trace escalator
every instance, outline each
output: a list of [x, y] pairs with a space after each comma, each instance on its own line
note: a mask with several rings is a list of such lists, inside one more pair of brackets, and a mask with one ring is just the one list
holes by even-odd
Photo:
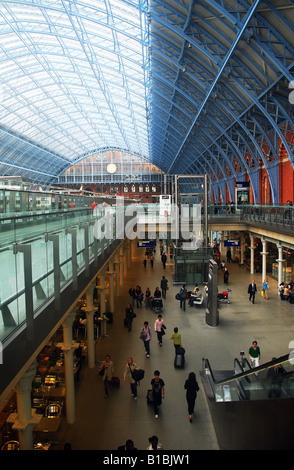
[[289, 450], [294, 448], [294, 444], [292, 436], [294, 409], [294, 363], [289, 354], [275, 359], [256, 368], [252, 368], [248, 361], [242, 357], [233, 359], [233, 370], [213, 370], [208, 359], [203, 358], [202, 365], [201, 377], [220, 449], [227, 450]]

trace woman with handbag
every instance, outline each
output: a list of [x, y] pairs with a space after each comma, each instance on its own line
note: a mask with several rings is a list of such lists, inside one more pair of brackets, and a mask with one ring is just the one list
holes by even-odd
[[160, 346], [162, 346], [162, 337], [165, 333], [166, 326], [164, 324], [164, 319], [163, 321], [162, 315], [158, 315], [158, 317], [154, 325], [154, 329], [157, 334], [158, 341]]
[[104, 383], [105, 393], [105, 398], [108, 398], [109, 394], [109, 389], [111, 384], [111, 380], [114, 375], [114, 365], [112, 361], [110, 360], [110, 356], [106, 355], [104, 360], [101, 365], [99, 369], [99, 375], [101, 375]]
[[125, 367], [123, 379], [124, 383], [127, 379], [127, 381], [130, 385], [131, 391], [131, 393], [135, 400], [137, 399], [137, 384], [132, 375], [134, 370], [136, 369], [136, 362], [135, 364], [132, 357], [129, 357], [127, 361], [127, 363]]
[[143, 340], [145, 351], [145, 355], [146, 353], [148, 359], [150, 356], [150, 347], [151, 335], [151, 331], [147, 320], [146, 322], [145, 320], [144, 325], [141, 329], [140, 338], [141, 339]]

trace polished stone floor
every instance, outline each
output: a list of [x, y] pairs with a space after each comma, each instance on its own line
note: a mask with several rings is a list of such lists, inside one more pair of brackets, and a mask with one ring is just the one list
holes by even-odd
[[[202, 358], [208, 357], [213, 370], [233, 369], [233, 360], [243, 350], [248, 358], [248, 350], [253, 340], [257, 340], [261, 350], [261, 362], [266, 362], [274, 356], [278, 356], [288, 353], [288, 343], [293, 339], [294, 307], [287, 302], [281, 302], [277, 293], [277, 281], [269, 276], [269, 301], [260, 297], [261, 275], [257, 274], [253, 276], [237, 264], [231, 263], [229, 269], [230, 304], [221, 304], [219, 312], [220, 316], [219, 327], [213, 328], [205, 323], [205, 309], [200, 307], [187, 308], [185, 312], [179, 308], [179, 302], [174, 299], [179, 287], [172, 284], [171, 267], [167, 266], [164, 271], [157, 251], [153, 269], [149, 264], [145, 269], [143, 265], [143, 252], [137, 248], [131, 265], [120, 289], [120, 296], [116, 298], [113, 324], [107, 326], [107, 336], [98, 338], [96, 345], [96, 362], [102, 361], [106, 354], [110, 354], [115, 367], [115, 375], [121, 379], [120, 387], [112, 390], [109, 398], [105, 399], [103, 384], [98, 373], [98, 365], [93, 369], [89, 369], [84, 363], [79, 382], [76, 387], [76, 422], [70, 425], [64, 422], [58, 436], [59, 445], [54, 448], [62, 449], [65, 442], [70, 442], [73, 450], [114, 450], [128, 439], [132, 439], [138, 449], [143, 450], [148, 446], [148, 438], [153, 435], [157, 435], [165, 450], [219, 450], [218, 443], [202, 386], [199, 372], [202, 366]], [[154, 332], [152, 337], [150, 358], [146, 357], [142, 342], [139, 338], [140, 329], [146, 319], [152, 328], [157, 314], [144, 307], [134, 309], [137, 315], [130, 333], [123, 325], [124, 311], [129, 298], [128, 293], [129, 287], [139, 284], [145, 292], [147, 285], [153, 292], [159, 284], [163, 274], [167, 277], [170, 286], [162, 313], [167, 330], [160, 348]], [[165, 384], [166, 395], [159, 412], [159, 419], [155, 419], [153, 409], [146, 401], [146, 395], [155, 369], [158, 369]], [[145, 369], [145, 376], [138, 390], [138, 400], [131, 397], [129, 386], [123, 382], [123, 372], [128, 356], [132, 356], [139, 367]], [[195, 371], [200, 386], [192, 424], [189, 421], [184, 386], [185, 381], [190, 371]], [[184, 369], [174, 369], [174, 347], [169, 338], [176, 325], [179, 329], [186, 352], [186, 363]], [[247, 287], [254, 276], [259, 291], [254, 305], [248, 300]], [[219, 271], [219, 291], [225, 290], [222, 275]]]

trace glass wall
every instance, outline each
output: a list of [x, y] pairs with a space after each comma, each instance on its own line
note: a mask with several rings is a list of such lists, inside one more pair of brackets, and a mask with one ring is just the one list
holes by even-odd
[[[84, 158], [65, 171], [59, 178], [59, 184], [102, 182], [118, 182], [147, 181], [159, 181], [163, 172], [154, 165], [139, 155], [122, 150], [112, 149], [100, 151]], [[109, 173], [109, 164], [115, 165], [112, 169], [113, 173]]]

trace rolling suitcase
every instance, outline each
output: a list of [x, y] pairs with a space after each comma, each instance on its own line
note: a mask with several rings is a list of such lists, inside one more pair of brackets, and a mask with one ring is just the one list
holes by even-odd
[[178, 349], [175, 356], [174, 363], [174, 367], [177, 368], [184, 368], [185, 362], [185, 349], [183, 348], [178, 348]]

